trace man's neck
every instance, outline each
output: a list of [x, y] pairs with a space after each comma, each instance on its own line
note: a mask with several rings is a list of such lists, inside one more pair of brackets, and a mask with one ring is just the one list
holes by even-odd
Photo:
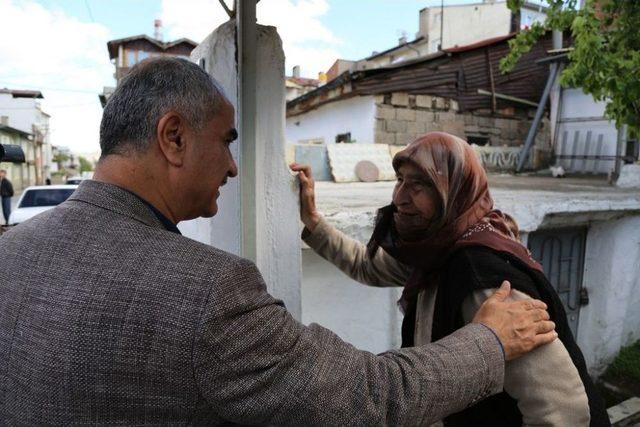
[[128, 158], [117, 155], [111, 155], [101, 159], [96, 167], [93, 178], [94, 180], [118, 186], [135, 194], [150, 204], [164, 215], [168, 219], [176, 224], [180, 221], [179, 214], [172, 209], [170, 201], [161, 191], [167, 187], [160, 184], [164, 180], [142, 165], [149, 164], [143, 160], [137, 159], [133, 161]]

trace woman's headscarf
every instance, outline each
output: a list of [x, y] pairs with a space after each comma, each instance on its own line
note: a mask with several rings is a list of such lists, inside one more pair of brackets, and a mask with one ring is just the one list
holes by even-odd
[[368, 245], [371, 256], [380, 247], [401, 262], [415, 267], [422, 279], [417, 279], [417, 274], [406, 284], [402, 300], [415, 296], [420, 289], [426, 285], [424, 278], [432, 276], [444, 266], [451, 254], [460, 248], [468, 246], [485, 246], [497, 251], [510, 253], [520, 259], [532, 268], [542, 271], [540, 264], [533, 260], [529, 252], [518, 240], [518, 228], [514, 219], [493, 208], [493, 201], [489, 193], [487, 176], [475, 152], [467, 142], [455, 136], [441, 132], [430, 132], [414, 141], [394, 157], [393, 166], [397, 172], [403, 164], [412, 164], [420, 171], [426, 181], [431, 184], [437, 201], [438, 211], [433, 219], [421, 223], [398, 213], [395, 205], [391, 204], [379, 210], [373, 235]]

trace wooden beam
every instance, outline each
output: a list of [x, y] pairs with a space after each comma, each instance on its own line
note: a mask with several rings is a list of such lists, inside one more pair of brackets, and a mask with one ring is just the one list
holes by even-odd
[[538, 107], [538, 103], [537, 103], [524, 99], [507, 95], [497, 93], [488, 91], [481, 89], [477, 89], [477, 93], [481, 95], [491, 96], [496, 98], [514, 102], [534, 107]]

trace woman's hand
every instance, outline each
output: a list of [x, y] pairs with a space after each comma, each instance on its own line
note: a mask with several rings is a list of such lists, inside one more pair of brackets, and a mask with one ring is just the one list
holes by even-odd
[[308, 230], [312, 232], [315, 228], [320, 220], [320, 216], [316, 209], [315, 198], [314, 179], [313, 181], [311, 167], [308, 165], [303, 165], [296, 163], [291, 163], [290, 168], [293, 172], [298, 172], [298, 176], [300, 184], [300, 213], [302, 222], [303, 222]]

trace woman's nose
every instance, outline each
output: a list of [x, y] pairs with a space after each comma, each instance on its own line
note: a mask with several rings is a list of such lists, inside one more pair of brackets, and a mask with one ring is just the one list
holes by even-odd
[[403, 183], [399, 183], [396, 187], [394, 191], [392, 199], [394, 204], [397, 206], [400, 205], [407, 204], [408, 200], [408, 196], [407, 193], [406, 188]]

